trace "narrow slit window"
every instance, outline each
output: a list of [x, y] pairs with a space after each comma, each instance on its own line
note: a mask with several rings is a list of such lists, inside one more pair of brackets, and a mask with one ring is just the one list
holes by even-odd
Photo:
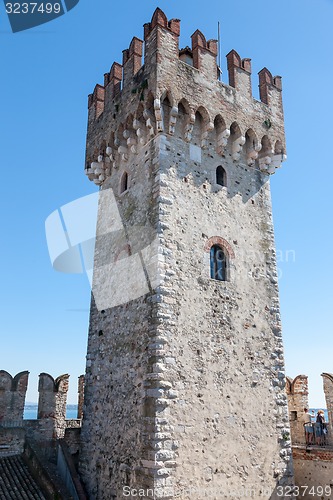
[[226, 281], [227, 267], [227, 261], [226, 256], [222, 248], [217, 245], [211, 246], [210, 255], [210, 272], [211, 278], [217, 280], [222, 281]]
[[226, 186], [226, 173], [223, 167], [222, 166], [218, 166], [216, 170], [216, 184], [217, 184], [221, 186]]
[[121, 181], [120, 193], [127, 191], [128, 187], [128, 176], [127, 172], [124, 172], [122, 176]]

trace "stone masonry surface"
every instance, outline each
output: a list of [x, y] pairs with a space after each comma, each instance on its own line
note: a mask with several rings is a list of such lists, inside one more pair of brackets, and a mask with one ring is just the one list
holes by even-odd
[[[228, 55], [229, 86], [217, 80], [216, 41], [208, 40], [198, 29], [192, 36], [192, 48], [179, 52], [180, 21], [176, 19], [169, 20], [158, 8], [144, 28], [144, 66], [141, 62], [143, 42], [135, 37], [123, 55], [123, 66], [115, 62], [105, 77], [104, 86], [97, 85], [89, 100], [86, 175], [101, 188], [96, 240], [92, 302], [91, 306], [80, 457], [80, 471], [91, 500], [122, 499], [125, 487], [142, 489], [147, 498], [174, 498], [177, 493], [188, 499], [203, 498], [203, 488], [211, 499], [227, 497], [242, 498], [241, 488], [253, 488], [255, 498], [275, 499], [277, 485], [293, 485], [293, 476], [288, 413], [269, 179], [285, 158], [285, 141], [280, 77], [273, 77], [265, 67], [259, 74], [261, 103], [251, 96], [251, 63], [232, 50]], [[218, 243], [227, 257], [227, 274], [225, 282], [210, 279], [210, 247]], [[216, 180], [219, 165], [224, 169], [223, 185]], [[133, 283], [127, 300], [128, 282]]]

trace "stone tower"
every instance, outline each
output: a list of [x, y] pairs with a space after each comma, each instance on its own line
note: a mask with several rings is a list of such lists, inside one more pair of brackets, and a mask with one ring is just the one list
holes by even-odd
[[91, 499], [119, 499], [140, 492], [142, 498], [173, 498], [177, 495], [190, 499], [234, 497], [244, 498], [244, 488], [255, 498], [281, 498], [281, 485], [293, 484], [276, 263], [269, 179], [285, 158], [285, 140], [280, 77], [275, 77], [265, 68], [259, 72], [260, 101], [253, 99], [251, 89], [251, 59], [242, 59], [234, 49], [227, 56], [229, 85], [218, 80], [217, 41], [208, 39], [198, 30], [192, 35], [192, 46], [179, 50], [180, 20], [167, 18], [158, 8], [144, 28], [144, 41], [134, 37], [123, 55], [123, 64], [114, 63], [104, 78], [104, 86], [97, 85], [89, 100], [86, 173], [100, 188], [86, 376], [80, 471]]

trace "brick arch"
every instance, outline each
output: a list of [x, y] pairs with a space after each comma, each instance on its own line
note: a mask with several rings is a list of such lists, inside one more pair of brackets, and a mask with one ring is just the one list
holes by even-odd
[[4, 370], [0, 370], [0, 389], [3, 390], [11, 391], [12, 389], [13, 377], [8, 372]]
[[214, 236], [210, 238], [209, 238], [206, 243], [204, 247], [204, 251], [206, 252], [210, 252], [211, 247], [214, 245], [218, 245], [222, 247], [228, 254], [229, 258], [233, 259], [235, 256], [233, 249], [229, 243], [223, 238], [219, 236]]
[[322, 377], [327, 379], [331, 381], [333, 384], [333, 374], [329, 373], [322, 373], [321, 375]]
[[292, 386], [293, 380], [292, 378], [287, 376], [286, 379], [286, 391], [289, 396], [292, 392]]
[[68, 388], [69, 374], [63, 374], [55, 379], [55, 388], [56, 392], [67, 392]]
[[162, 93], [161, 92], [160, 100], [162, 104], [166, 99], [168, 99], [169, 103], [170, 103], [171, 107], [175, 105], [174, 104], [175, 101], [171, 90], [168, 88], [169, 89], [164, 89]]
[[13, 385], [12, 383], [13, 390], [24, 391], [26, 391], [28, 383], [29, 372], [27, 371], [23, 371], [19, 373], [13, 378]]
[[211, 122], [211, 117], [208, 111], [204, 106], [200, 105], [195, 111], [195, 113], [199, 113], [201, 116], [203, 120], [203, 123], [207, 124]]
[[290, 382], [290, 393], [293, 394], [305, 393], [308, 394], [308, 377], [305, 375], [300, 374], [302, 375], [298, 375], [293, 379], [289, 378]]
[[153, 14], [151, 22], [151, 29], [152, 29], [157, 25], [167, 28], [168, 26], [168, 20], [164, 12], [158, 7], [157, 7]]
[[55, 383], [54, 378], [49, 374], [42, 372], [39, 376], [39, 382], [38, 391], [41, 392], [43, 391], [48, 392], [56, 392]]

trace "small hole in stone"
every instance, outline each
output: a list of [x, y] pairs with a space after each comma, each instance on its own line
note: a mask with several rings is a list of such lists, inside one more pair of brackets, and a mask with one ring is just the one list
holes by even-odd
[[98, 333], [99, 336], [102, 336], [103, 335], [103, 331], [101, 329]]

